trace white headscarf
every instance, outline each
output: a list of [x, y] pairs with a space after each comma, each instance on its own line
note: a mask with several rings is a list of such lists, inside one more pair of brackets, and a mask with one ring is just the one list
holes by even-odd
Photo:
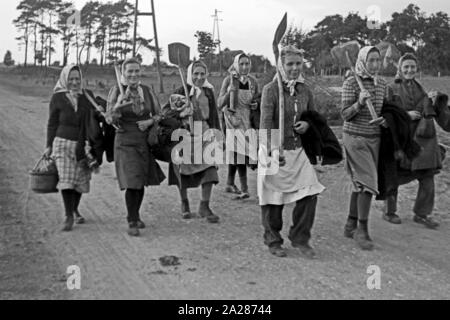
[[[228, 72], [233, 76], [237, 78], [238, 78], [241, 83], [246, 84], [249, 80], [247, 79], [249, 79], [248, 75], [250, 72], [251, 68], [251, 61], [247, 54], [243, 53], [242, 53], [235, 56], [233, 64], [229, 67]], [[248, 74], [243, 75], [239, 73], [239, 60], [240, 60], [242, 56], [246, 57], [249, 59], [250, 63], [250, 67]]]
[[189, 94], [190, 97], [195, 95], [196, 99], [200, 96], [202, 91], [200, 87], [195, 86], [194, 82], [193, 81], [193, 75], [194, 67], [197, 66], [201, 66], [205, 69], [206, 77], [204, 82], [202, 86], [202, 88], [208, 88], [214, 90], [214, 87], [209, 83], [207, 79], [208, 75], [208, 71], [207, 67], [205, 63], [201, 61], [194, 61], [194, 62], [190, 64], [187, 70], [187, 84], [191, 85], [191, 90]]
[[[83, 82], [81, 69], [76, 65], [72, 64], [64, 67], [61, 72], [59, 79], [56, 84], [54, 88], [54, 93], [67, 93], [65, 94], [77, 112], [78, 96], [82, 94], [82, 89], [81, 87]], [[76, 70], [79, 72], [80, 76], [81, 85], [79, 90], [77, 91], [70, 90], [68, 86], [68, 81], [71, 70]]]
[[[280, 74], [282, 81], [282, 82], [286, 84], [290, 91], [290, 95], [293, 96], [295, 93], [295, 87], [297, 83], [302, 83], [302, 85], [305, 81], [305, 80], [301, 72], [299, 75], [297, 79], [293, 79], [293, 80], [288, 79], [286, 72], [285, 72], [281, 58], [281, 53], [280, 55], [277, 62], [277, 68]], [[300, 50], [292, 46], [288, 46], [281, 49], [281, 51], [288, 49], [292, 51], [294, 53], [292, 54], [297, 53], [303, 60], [303, 50]], [[276, 74], [275, 77], [276, 79]]]
[[364, 79], [365, 78], [369, 78], [374, 79], [375, 86], [378, 82], [378, 73], [374, 74], [371, 74], [367, 69], [367, 60], [369, 53], [372, 49], [376, 49], [378, 53], [380, 51], [374, 46], [365, 46], [359, 51], [357, 60], [355, 66], [355, 71], [357, 75]]

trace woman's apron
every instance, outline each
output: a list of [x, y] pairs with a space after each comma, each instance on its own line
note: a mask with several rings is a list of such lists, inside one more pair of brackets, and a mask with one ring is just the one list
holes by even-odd
[[[198, 128], [201, 123], [201, 130], [194, 130], [191, 127], [191, 154], [190, 156], [191, 164], [183, 163], [179, 164], [180, 174], [185, 175], [191, 175], [202, 172], [211, 167], [216, 167], [216, 163], [205, 163], [205, 159], [203, 157], [203, 153], [209, 144], [214, 143], [214, 140], [208, 139], [204, 139], [204, 133], [210, 129], [206, 120], [208, 120], [210, 115], [209, 112], [209, 101], [202, 91], [202, 94], [197, 98], [193, 97], [192, 100], [194, 107], [194, 128]], [[202, 163], [198, 163], [200, 158]]]
[[[232, 113], [228, 111], [223, 112], [227, 131], [226, 150], [227, 148], [227, 164], [234, 160], [234, 153], [244, 156], [248, 156], [252, 160], [256, 162], [257, 160], [257, 148], [258, 142], [256, 130], [251, 130], [250, 117], [250, 106], [253, 99], [253, 94], [251, 84], [247, 90], [238, 89], [238, 104], [235, 108], [236, 112]], [[231, 135], [232, 130], [234, 130], [234, 135]]]

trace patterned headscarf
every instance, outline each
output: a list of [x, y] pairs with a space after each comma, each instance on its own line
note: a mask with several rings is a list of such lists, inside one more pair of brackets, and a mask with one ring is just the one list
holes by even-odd
[[[59, 79], [56, 84], [54, 88], [54, 93], [66, 93], [66, 95], [76, 111], [78, 102], [78, 96], [82, 94], [82, 82], [83, 84], [82, 73], [80, 67], [76, 65], [72, 64], [64, 67], [61, 72]], [[68, 86], [68, 81], [71, 70], [76, 70], [79, 72], [80, 76], [81, 85], [79, 90], [77, 91], [70, 90]]]
[[[302, 85], [305, 81], [305, 80], [301, 72], [299, 75], [297, 79], [288, 79], [286, 72], [284, 69], [281, 57], [281, 54], [280, 55], [277, 62], [277, 68], [280, 74], [282, 81], [282, 82], [286, 84], [290, 92], [291, 97], [295, 94], [295, 87], [297, 83], [302, 83]], [[304, 50], [298, 49], [292, 46], [288, 46], [281, 49], [281, 53], [283, 53], [284, 52], [288, 52], [288, 54], [298, 54], [302, 59], [303, 61], [304, 54]], [[275, 78], [276, 80], [276, 76], [275, 74]]]
[[[229, 73], [233, 76], [239, 79], [241, 83], [246, 84], [248, 81], [248, 75], [250, 73], [251, 67], [251, 61], [247, 54], [243, 53], [236, 55], [233, 63], [228, 70]], [[239, 62], [241, 58], [241, 57], [245, 57], [249, 59], [250, 63], [250, 68], [248, 74], [247, 74], [244, 75], [239, 73]]]
[[206, 77], [203, 85], [201, 86], [204, 88], [208, 88], [214, 90], [214, 87], [209, 83], [207, 79], [208, 75], [208, 69], [205, 63], [201, 61], [194, 61], [194, 62], [190, 64], [187, 70], [187, 84], [191, 85], [190, 97], [194, 96], [197, 98], [200, 96], [202, 91], [200, 87], [195, 86], [194, 82], [193, 81], [193, 72], [195, 67], [200, 66], [204, 68], [205, 69]]
[[369, 53], [372, 51], [381, 52], [374, 46], [365, 46], [359, 51], [357, 60], [355, 66], [355, 73], [363, 79], [366, 78], [374, 79], [375, 85], [378, 83], [378, 73], [374, 74], [372, 74], [368, 71], [367, 66], [367, 61]]

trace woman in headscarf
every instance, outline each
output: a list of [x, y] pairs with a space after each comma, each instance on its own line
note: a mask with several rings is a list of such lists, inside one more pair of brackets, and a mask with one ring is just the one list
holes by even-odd
[[[92, 155], [85, 151], [90, 116], [93, 109], [82, 90], [82, 78], [81, 69], [74, 65], [69, 65], [63, 68], [58, 81], [54, 89], [54, 93], [50, 101], [49, 116], [47, 128], [47, 146], [44, 155], [55, 159], [59, 177], [58, 188], [61, 192], [65, 209], [65, 219], [63, 231], [71, 231], [75, 220], [78, 225], [86, 222], [80, 214], [78, 208], [83, 193], [88, 193], [90, 189], [91, 169], [88, 160]], [[92, 92], [87, 92], [92, 98]]]
[[[411, 161], [401, 161], [398, 168], [399, 184], [406, 184], [417, 179], [419, 185], [414, 207], [414, 216], [413, 221], [424, 225], [429, 228], [435, 228], [440, 225], [430, 217], [433, 212], [435, 192], [434, 177], [442, 167], [442, 151], [438, 144], [434, 120], [446, 131], [450, 131], [450, 111], [447, 105], [449, 97], [432, 90], [428, 95], [422, 86], [416, 79], [418, 68], [418, 61], [415, 55], [410, 52], [401, 57], [398, 63], [398, 71], [394, 82], [388, 85], [389, 99], [394, 96], [399, 97], [403, 108], [407, 111], [412, 121], [412, 132], [415, 140], [422, 148], [421, 154]], [[402, 219], [396, 214], [398, 189], [388, 197], [385, 203], [383, 218], [391, 223], [400, 224]]]
[[[188, 198], [187, 189], [201, 187], [201, 200], [198, 212], [200, 216], [206, 218], [209, 223], [218, 223], [219, 217], [213, 213], [210, 207], [210, 202], [213, 186], [219, 182], [216, 163], [208, 163], [203, 157], [203, 152], [208, 145], [214, 142], [217, 137], [216, 133], [220, 133], [220, 126], [214, 92], [214, 87], [207, 81], [208, 73], [207, 66], [201, 61], [195, 61], [188, 67], [187, 74], [187, 88], [189, 96], [187, 100], [184, 89], [181, 87], [174, 92], [175, 97], [181, 95], [186, 107], [192, 112], [182, 112], [188, 115], [192, 114], [194, 124], [194, 128], [190, 127], [187, 117], [182, 115], [179, 117], [180, 125], [188, 130], [189, 134], [183, 137], [190, 145], [190, 150], [184, 150], [183, 158], [188, 159], [187, 163], [184, 161], [177, 164], [171, 161], [178, 181], [169, 184], [176, 184], [179, 188], [181, 199], [181, 211], [183, 218], [188, 219], [195, 216], [191, 211]], [[212, 134], [213, 141], [205, 141], [202, 137], [207, 136]], [[170, 108], [169, 102], [163, 109]], [[171, 154], [177, 153], [181, 150], [176, 150]], [[199, 159], [200, 157], [201, 161], [195, 161]]]
[[[293, 224], [288, 235], [293, 247], [298, 248], [308, 258], [314, 257], [315, 253], [309, 242], [315, 215], [318, 195], [325, 189], [319, 182], [316, 173], [303, 148], [301, 135], [306, 133], [310, 126], [308, 122], [299, 120], [303, 112], [315, 110], [313, 95], [311, 91], [307, 86], [302, 75], [303, 57], [303, 51], [291, 46], [282, 48], [277, 65], [282, 81], [282, 90], [284, 98], [284, 106], [279, 106], [279, 89], [277, 79], [275, 79], [264, 87], [262, 93], [259, 160], [257, 188], [262, 215], [262, 222], [264, 229], [264, 242], [269, 248], [270, 253], [279, 257], [285, 257], [286, 253], [282, 246], [283, 240], [280, 234], [282, 227], [282, 213], [284, 205], [296, 202], [292, 215]], [[284, 109], [284, 136], [284, 155], [280, 155], [279, 150], [280, 146], [278, 137], [279, 131], [273, 129], [279, 129], [279, 111], [280, 107]], [[267, 144], [262, 134], [263, 130], [267, 130]]]
[[144, 187], [152, 185], [158, 185], [166, 178], [151, 152], [147, 142], [148, 130], [160, 120], [160, 106], [157, 98], [149, 87], [141, 83], [141, 66], [137, 59], [131, 58], [122, 63], [121, 85], [125, 95], [121, 95], [118, 85], [111, 89], [108, 97], [107, 110], [109, 117], [109, 122], [117, 126], [114, 147], [114, 157], [116, 172], [120, 189], [125, 190], [125, 200], [127, 209], [128, 235], [133, 236], [139, 236], [140, 230], [146, 227], [140, 217], [140, 209], [144, 195]]
[[361, 90], [354, 75], [344, 81], [342, 93], [341, 115], [344, 121], [343, 138], [346, 161], [345, 166], [352, 182], [352, 190], [350, 202], [350, 211], [345, 228], [345, 236], [354, 239], [363, 250], [373, 250], [373, 244], [368, 232], [368, 221], [372, 197], [378, 194], [377, 169], [381, 130], [379, 125], [385, 125], [384, 119], [373, 124], [368, 123], [373, 119], [366, 104], [367, 99], [371, 100], [378, 116], [379, 116], [386, 96], [386, 83], [384, 79], [377, 77], [381, 66], [381, 56], [379, 50], [372, 46], [366, 46], [359, 51], [355, 71], [362, 81], [365, 90]]
[[[252, 129], [250, 116], [252, 109], [256, 109], [258, 105], [254, 101], [258, 91], [258, 86], [255, 78], [250, 75], [251, 63], [249, 56], [243, 53], [236, 56], [232, 65], [228, 70], [230, 75], [224, 79], [218, 99], [218, 105], [223, 113], [225, 124], [225, 133], [229, 132], [229, 137], [226, 147], [227, 152], [228, 174], [227, 184], [225, 190], [226, 192], [238, 194], [237, 199], [245, 199], [249, 197], [247, 178], [247, 165], [253, 164], [256, 165], [257, 161], [257, 136], [256, 131]], [[238, 172], [241, 185], [240, 191], [234, 183], [236, 172]]]

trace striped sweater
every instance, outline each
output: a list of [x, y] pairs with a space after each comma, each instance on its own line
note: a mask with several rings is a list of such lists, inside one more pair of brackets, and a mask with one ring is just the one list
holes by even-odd
[[[349, 134], [368, 137], [380, 136], [380, 127], [377, 125], [370, 125], [369, 123], [372, 119], [369, 110], [367, 106], [359, 107], [358, 100], [360, 92], [361, 91], [354, 76], [352, 76], [345, 80], [343, 85], [341, 105], [341, 115], [344, 121], [344, 126], [343, 131]], [[381, 78], [378, 78], [378, 83], [376, 87], [373, 80], [368, 78], [362, 80], [365, 88], [371, 95], [371, 100], [377, 114], [380, 115], [384, 100], [387, 95], [387, 84], [385, 80]]]

